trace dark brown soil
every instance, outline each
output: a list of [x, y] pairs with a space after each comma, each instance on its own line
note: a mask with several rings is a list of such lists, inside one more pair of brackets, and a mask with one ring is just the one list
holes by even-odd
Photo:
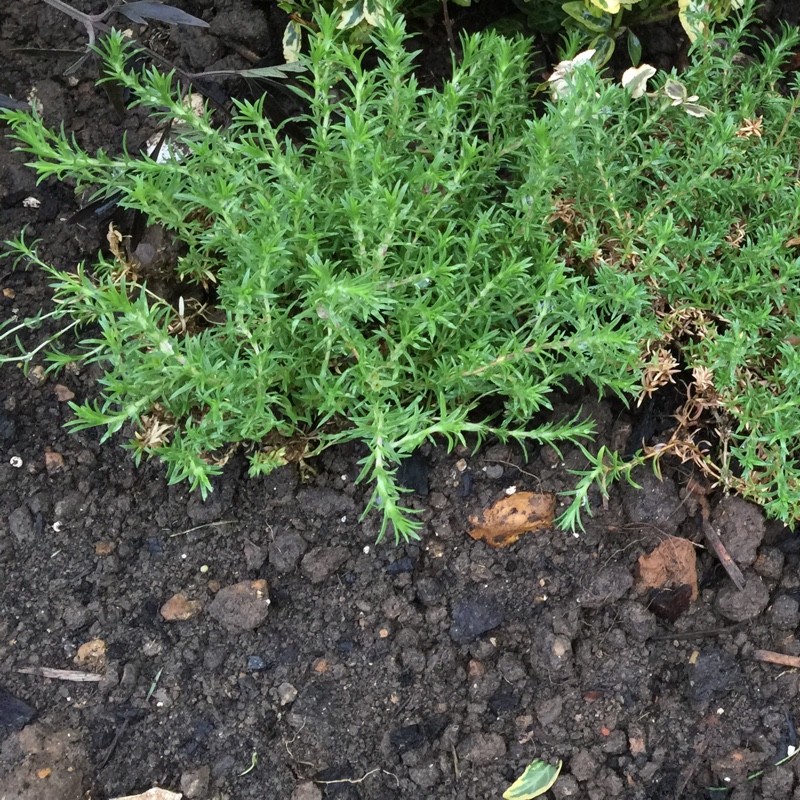
[[[745, 574], [748, 589], [739, 594], [709, 552], [699, 545], [700, 598], [672, 623], [663, 597], [655, 607], [634, 582], [638, 557], [674, 534], [700, 541], [698, 508], [684, 490], [688, 476], [678, 469], [663, 482], [641, 473], [642, 490], [616, 486], [606, 507], [598, 501], [580, 538], [558, 530], [527, 534], [509, 548], [496, 551], [468, 537], [469, 518], [505, 495], [507, 489], [558, 492], [572, 487], [582, 456], [573, 449], [522, 452], [491, 444], [477, 454], [428, 448], [420, 456], [424, 537], [417, 545], [375, 544], [376, 519], [358, 521], [366, 490], [356, 483], [358, 448], [329, 451], [306, 480], [288, 466], [265, 479], [247, 480], [243, 461], [232, 460], [206, 503], [182, 486], [168, 486], [157, 462], [137, 469], [120, 446], [124, 435], [102, 445], [96, 432], [68, 435], [61, 427], [71, 414], [58, 383], [82, 399], [96, 395], [94, 370], [73, 370], [54, 379], [6, 366], [0, 372], [0, 793], [2, 800], [103, 800], [160, 786], [193, 797], [237, 800], [339, 798], [498, 798], [532, 759], [564, 760], [564, 772], [548, 797], [647, 800], [694, 798], [800, 798], [800, 759], [773, 767], [797, 743], [794, 728], [800, 681], [795, 671], [757, 662], [756, 648], [800, 655], [800, 539], [740, 501], [712, 496], [713, 521]], [[72, 78], [61, 77], [72, 56], [14, 54], [11, 47], [80, 48], [81, 26], [40, 2], [6, 0], [0, 12], [0, 92], [23, 100], [34, 87], [49, 122], [65, 124], [86, 147], [119, 147], [123, 130], [134, 148], [152, 131], [140, 113], [116, 118], [89, 65]], [[212, 22], [211, 30], [151, 28], [145, 36], [152, 47], [192, 71], [224, 65], [246, 67], [245, 51], [279, 62], [280, 14], [269, 2], [188, 0], [181, 7]], [[78, 208], [70, 189], [51, 181], [38, 187], [7, 139], [0, 138], [0, 238], [14, 237], [24, 225], [49, 262], [67, 268], [96, 251], [104, 239], [102, 224], [69, 225], [63, 220]], [[1, 264], [2, 318], [50, 308], [44, 277]], [[623, 444], [638, 421], [611, 404], [584, 398], [583, 413], [593, 415], [605, 443]], [[224, 603], [227, 586], [265, 578], [272, 604], [259, 625], [264, 598]], [[164, 621], [161, 606], [177, 593], [204, 607], [189, 621]], [[100, 682], [70, 682], [19, 671], [30, 666], [101, 673]], [[447, 61], [433, 46], [446, 38], [434, 22], [426, 34], [431, 78]], [[75, 659], [81, 646], [98, 638], [106, 644], [105, 664]], [[554, 413], [572, 415], [580, 404], [563, 402]]]

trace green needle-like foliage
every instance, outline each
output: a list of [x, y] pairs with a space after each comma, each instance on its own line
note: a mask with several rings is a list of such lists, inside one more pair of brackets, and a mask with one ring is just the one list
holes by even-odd
[[[795, 105], [775, 88], [782, 59], [797, 36], [766, 49], [763, 64], [734, 67], [745, 24], [700, 52], [698, 63], [680, 80], [714, 115], [696, 119], [663, 95], [639, 98], [599, 77], [590, 65], [574, 72], [571, 91], [537, 117], [529, 74], [529, 42], [486, 32], [463, 39], [463, 59], [440, 90], [419, 88], [401, 16], [391, 15], [374, 36], [379, 63], [371, 69], [336, 29], [337, 18], [320, 14], [307, 61], [305, 139], [299, 142], [264, 118], [262, 103], [239, 102], [233, 124], [220, 130], [207, 112], [196, 116], [168, 74], [128, 72], [125, 40], [115, 33], [104, 44], [108, 76], [130, 88], [136, 100], [172, 125], [183, 154], [164, 160], [83, 152], [65, 134], [48, 131], [36, 115], [3, 112], [41, 177], [68, 177], [103, 194], [119, 190], [124, 204], [169, 229], [184, 248], [175, 270], [176, 292], [204, 299], [202, 313], [154, 294], [133, 268], [105, 258], [72, 274], [48, 268], [20, 241], [15, 250], [51, 272], [58, 316], [67, 316], [85, 333], [74, 354], [53, 353], [55, 366], [73, 358], [101, 363], [105, 370], [100, 404], [77, 406], [73, 429], [104, 425], [110, 434], [132, 420], [141, 430], [133, 450], [162, 458], [172, 482], [186, 479], [206, 493], [232, 444], [246, 447], [254, 475], [276, 467], [302, 439], [312, 454], [339, 442], [360, 441], [367, 446], [361, 477], [374, 485], [370, 502], [398, 538], [416, 536], [420, 524], [404, 506], [395, 478], [398, 462], [426, 440], [461, 443], [466, 435], [548, 443], [587, 439], [592, 425], [574, 420], [528, 428], [566, 379], [592, 383], [600, 392], [635, 398], [660, 341], [691, 367], [708, 367], [721, 405], [735, 425], [725, 452], [740, 459], [748, 492], [785, 520], [800, 510], [796, 346], [800, 261], [787, 242], [798, 232], [798, 197]], [[590, 484], [626, 473], [627, 465], [602, 454], [580, 485], [566, 521], [576, 525]], [[690, 308], [704, 320], [703, 335], [678, 329], [676, 312]], [[745, 120], [763, 116], [763, 136], [737, 137]], [[497, 398], [505, 411], [486, 417], [486, 398]]]

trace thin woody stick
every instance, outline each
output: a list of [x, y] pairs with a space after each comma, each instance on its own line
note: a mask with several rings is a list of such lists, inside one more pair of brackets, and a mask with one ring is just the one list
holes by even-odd
[[41, 677], [76, 682], [98, 682], [103, 680], [104, 676], [100, 674], [45, 667], [23, 667], [16, 671], [23, 674], [37, 675]]
[[800, 657], [788, 655], [772, 651], [764, 650], [755, 650], [753, 654], [753, 658], [759, 661], [772, 664], [793, 668], [800, 668]]

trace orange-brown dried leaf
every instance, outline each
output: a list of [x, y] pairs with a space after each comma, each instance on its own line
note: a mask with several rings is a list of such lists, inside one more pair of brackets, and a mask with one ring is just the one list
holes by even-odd
[[639, 573], [638, 586], [646, 588], [677, 588], [683, 585], [690, 585], [692, 592], [692, 602], [698, 597], [698, 585], [695, 548], [691, 542], [683, 538], [672, 537], [663, 541], [649, 554], [642, 555], [639, 559]]
[[472, 538], [484, 541], [492, 547], [505, 547], [517, 541], [523, 533], [552, 527], [556, 504], [555, 494], [548, 493], [518, 492], [511, 496], [502, 498], [478, 517], [470, 517], [470, 523], [475, 526], [469, 533]]

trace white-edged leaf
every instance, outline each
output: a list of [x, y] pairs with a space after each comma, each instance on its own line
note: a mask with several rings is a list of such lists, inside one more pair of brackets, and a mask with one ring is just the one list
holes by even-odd
[[691, 116], [700, 118], [712, 115], [713, 111], [706, 107], [690, 102], [682, 103], [682, 108]]
[[365, 19], [365, 13], [364, 0], [353, 0], [344, 5], [341, 12], [340, 20], [337, 26], [338, 30], [346, 30], [357, 26], [361, 21]]
[[682, 104], [687, 98], [687, 91], [684, 85], [677, 81], [671, 78], [668, 78], [665, 83], [663, 89], [665, 95], [673, 101], [673, 104]]
[[302, 27], [296, 20], [290, 20], [285, 29], [283, 34], [282, 41], [283, 56], [287, 64], [299, 61], [302, 44]]
[[620, 0], [588, 0], [591, 4], [600, 10], [612, 14], [619, 13], [621, 5]]
[[524, 772], [503, 794], [503, 800], [531, 800], [545, 793], [554, 785], [560, 773], [563, 761], [559, 761], [557, 766], [553, 766], [543, 760], [535, 760], [528, 766]]
[[703, 35], [707, 29], [707, 25], [698, 18], [698, 14], [708, 13], [709, 9], [709, 3], [705, 0], [679, 0], [679, 18], [680, 22], [691, 42], [694, 42], [698, 37]]
[[382, 0], [364, 0], [364, 18], [367, 23], [374, 27], [381, 27], [385, 22], [385, 12]]

